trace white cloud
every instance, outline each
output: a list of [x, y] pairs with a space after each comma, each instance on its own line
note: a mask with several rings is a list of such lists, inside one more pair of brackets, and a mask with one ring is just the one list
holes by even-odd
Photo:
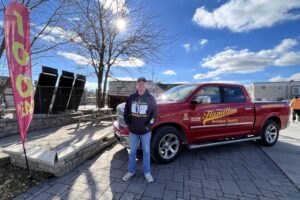
[[281, 53], [282, 53], [286, 52], [290, 50], [295, 46], [298, 44], [297, 40], [293, 39], [286, 39], [284, 40], [278, 45], [274, 48], [274, 51]]
[[65, 52], [59, 51], [58, 50], [57, 55], [59, 55], [70, 60], [74, 61], [76, 64], [81, 65], [89, 65], [91, 64], [91, 60], [85, 57], [75, 53], [69, 52]]
[[90, 90], [88, 91], [92, 90], [96, 90], [98, 87], [98, 86], [97, 82], [93, 82], [87, 81], [85, 85], [85, 89]]
[[277, 0], [273, 1], [267, 0], [231, 0], [217, 8], [212, 11], [209, 11], [204, 7], [197, 8], [195, 13], [193, 17], [193, 21], [197, 23], [199, 26], [207, 28], [215, 28], [220, 29], [227, 28], [234, 32], [245, 32], [250, 30], [257, 29], [265, 27], [270, 27], [276, 24], [286, 21], [300, 19], [300, 15], [299, 12], [291, 12], [295, 9], [300, 8], [300, 0]]
[[278, 76], [272, 78], [268, 81], [275, 82], [288, 81], [292, 80], [297, 81], [295, 80], [300, 81], [300, 73], [295, 73], [297, 74], [294, 74], [288, 77], [284, 77]]
[[52, 42], [56, 42], [57, 40], [57, 38], [49, 34], [50, 35], [42, 35], [44, 34], [40, 35], [40, 38], [47, 41]]
[[[69, 30], [65, 30], [64, 28], [56, 26], [47, 26], [44, 31], [43, 33], [45, 33], [40, 38], [50, 42], [56, 41], [62, 39], [68, 40], [72, 40], [76, 42], [80, 42], [81, 40], [77, 35], [75, 32]], [[45, 28], [43, 27], [45, 26], [34, 26], [35, 29], [39, 31], [40, 31]]]
[[188, 43], [184, 44], [182, 46], [188, 53], [190, 51], [191, 47], [192, 46]]
[[204, 79], [216, 77], [222, 74], [231, 73], [238, 73], [243, 74], [257, 72], [262, 71], [269, 66], [290, 66], [300, 64], [300, 51], [293, 51], [292, 48], [299, 43], [294, 39], [286, 39], [272, 49], [261, 50], [256, 52], [247, 49], [239, 50], [228, 48], [218, 53], [213, 56], [203, 59], [202, 63], [202, 67], [211, 69], [213, 71], [210, 71], [205, 74], [196, 74], [193, 79]]
[[115, 67], [143, 67], [145, 64], [143, 60], [136, 58], [130, 58], [126, 60], [124, 60], [118, 59], [114, 64]]
[[275, 61], [275, 64], [279, 66], [296, 65], [300, 63], [300, 52], [289, 52], [284, 54], [281, 57]]
[[[73, 61], [77, 64], [80, 65], [90, 65], [92, 64], [92, 60], [76, 53], [70, 52], [66, 52], [58, 51], [56, 54]], [[117, 59], [113, 67], [141, 67], [145, 64], [143, 60], [136, 58], [130, 58], [126, 60]]]
[[199, 42], [200, 45], [203, 46], [207, 44], [208, 40], [204, 38], [205, 39], [201, 39]]
[[168, 75], [176, 75], [176, 72], [172, 70], [167, 70], [163, 72], [163, 74]]

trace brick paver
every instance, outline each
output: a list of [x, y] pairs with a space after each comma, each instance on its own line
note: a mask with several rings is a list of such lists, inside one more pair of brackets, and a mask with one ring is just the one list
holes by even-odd
[[26, 197], [33, 199], [145, 199], [235, 199], [300, 199], [300, 193], [297, 189], [282, 172], [262, 151], [254, 142], [245, 143], [201, 149], [190, 151], [184, 150], [176, 161], [170, 164], [164, 165], [152, 164], [152, 173], [156, 181], [153, 183], [147, 183], [144, 179], [142, 171], [141, 161], [138, 161], [138, 170], [136, 175], [129, 181], [125, 183], [121, 180], [127, 168], [127, 159], [128, 153], [122, 146], [118, 144], [104, 151], [94, 158], [86, 162], [62, 177], [52, 179], [33, 188], [15, 199], [22, 199]]

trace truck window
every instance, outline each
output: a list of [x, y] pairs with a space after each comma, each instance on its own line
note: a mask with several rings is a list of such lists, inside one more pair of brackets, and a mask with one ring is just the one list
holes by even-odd
[[224, 97], [224, 103], [239, 103], [246, 102], [246, 98], [241, 88], [236, 86], [225, 86], [227, 87], [223, 87]]
[[215, 86], [206, 86], [204, 87], [198, 92], [196, 96], [198, 97], [201, 96], [209, 96], [211, 99], [211, 104], [216, 104], [221, 102], [220, 94], [220, 90], [219, 87]]
[[159, 97], [158, 96], [158, 100], [167, 100], [179, 102], [184, 100], [199, 86], [197, 85], [181, 85], [174, 87], [170, 89], [164, 93]]

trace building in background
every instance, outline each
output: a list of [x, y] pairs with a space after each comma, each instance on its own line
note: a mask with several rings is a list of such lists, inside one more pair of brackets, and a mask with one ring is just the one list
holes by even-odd
[[255, 82], [251, 84], [247, 87], [247, 89], [252, 100], [259, 101], [278, 101], [289, 100], [293, 98], [295, 96], [300, 96], [300, 81], [296, 81], [292, 80], [291, 81], [283, 82]]
[[2, 109], [13, 108], [14, 106], [13, 96], [12, 91], [11, 85], [9, 77], [4, 76], [0, 76], [0, 108]]
[[93, 90], [85, 88], [84, 91], [83, 95], [81, 99], [80, 105], [95, 105], [96, 107], [97, 99], [97, 91], [95, 90]]
[[[133, 93], [136, 92], [136, 81], [128, 81], [114, 80], [110, 80], [109, 83], [108, 97], [107, 99], [108, 103], [108, 107], [115, 109], [117, 105], [125, 101], [128, 96]], [[155, 83], [151, 81], [147, 81], [147, 88], [151, 94], [155, 97], [159, 96], [167, 90], [175, 86], [180, 85], [178, 84], [170, 84], [160, 83]]]

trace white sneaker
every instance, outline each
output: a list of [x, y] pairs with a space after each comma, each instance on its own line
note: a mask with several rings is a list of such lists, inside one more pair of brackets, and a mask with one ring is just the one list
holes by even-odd
[[127, 172], [122, 179], [124, 181], [128, 181], [131, 177], [135, 175], [135, 173]]
[[150, 182], [149, 183], [154, 181], [154, 180], [151, 174], [150, 173], [146, 173], [148, 174], [145, 174], [145, 179], [148, 181], [146, 182]]

